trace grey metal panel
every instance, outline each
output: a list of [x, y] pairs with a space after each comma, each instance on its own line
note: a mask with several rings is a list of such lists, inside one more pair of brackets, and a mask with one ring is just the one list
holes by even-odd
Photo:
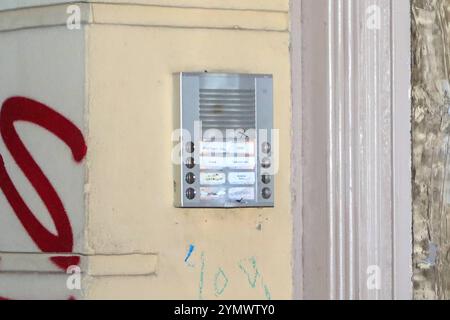
[[[173, 83], [174, 90], [173, 95], [173, 126], [174, 130], [182, 127], [181, 122], [181, 115], [180, 111], [181, 99], [181, 78], [179, 74], [174, 76]], [[173, 166], [173, 170], [174, 206], [179, 207], [182, 205], [181, 188], [180, 189], [181, 166], [174, 164]], [[174, 151], [177, 144], [179, 142], [175, 139], [179, 137], [173, 137], [173, 149]], [[173, 159], [171, 160], [173, 161], [177, 160], [174, 158], [178, 155], [172, 155]]]
[[[260, 195], [262, 190], [260, 164], [260, 144], [255, 140], [254, 160], [255, 164], [254, 170], [236, 167], [231, 170], [227, 164], [217, 168], [200, 168], [201, 159], [199, 151], [202, 141], [206, 142], [209, 133], [214, 136], [221, 132], [225, 140], [230, 132], [225, 129], [235, 129], [242, 128], [242, 139], [247, 134], [252, 135], [250, 130], [257, 130], [259, 122], [263, 125], [263, 129], [271, 130], [273, 123], [273, 98], [272, 75], [234, 74], [204, 73], [181, 73], [175, 75], [176, 83], [180, 83], [180, 88], [175, 83], [175, 93], [179, 92], [180, 98], [175, 98], [175, 107], [174, 111], [175, 129], [183, 128], [182, 140], [181, 165], [174, 165], [175, 207], [201, 208], [270, 207], [274, 205], [273, 196], [265, 201]], [[225, 176], [225, 180], [219, 185], [200, 185], [200, 179], [201, 173], [215, 175], [219, 178]], [[230, 178], [234, 176], [252, 176], [252, 172], [255, 176], [255, 184], [231, 184]], [[195, 144], [195, 152], [191, 155], [184, 146], [191, 141]], [[188, 168], [184, 162], [193, 155], [196, 165], [192, 168]], [[185, 178], [188, 173], [194, 174], [196, 178], [194, 183], [188, 184]], [[189, 188], [195, 189], [196, 194], [194, 199], [188, 199], [186, 192]], [[237, 199], [229, 194], [234, 191], [242, 192], [244, 197]], [[224, 153], [217, 158], [228, 161], [234, 157]], [[254, 199], [245, 200], [245, 192], [254, 193]], [[271, 188], [272, 195], [274, 193], [273, 178], [271, 182], [263, 187]], [[204, 128], [199, 125], [199, 120], [203, 120]], [[203, 189], [205, 198], [200, 197]], [[211, 128], [218, 129], [211, 132]], [[245, 162], [249, 160], [243, 156]], [[222, 193], [223, 196], [215, 196]]]
[[[261, 180], [261, 178], [257, 180], [258, 196], [258, 202], [262, 203], [269, 206], [274, 206], [274, 181], [276, 170], [276, 156], [277, 154], [276, 147], [272, 138], [273, 132], [273, 84], [272, 77], [255, 78], [257, 93], [257, 125], [259, 133], [258, 138], [259, 138], [258, 145], [259, 157], [260, 163], [265, 158], [270, 159], [271, 164], [270, 168], [265, 169], [259, 164], [257, 168], [258, 172], [258, 177], [262, 177], [262, 175], [267, 174], [271, 177], [271, 182], [265, 185]], [[262, 190], [269, 187], [272, 191], [272, 197], [266, 200], [262, 196]], [[262, 150], [262, 146], [265, 142], [270, 143], [272, 150], [269, 154], [265, 154]], [[261, 130], [265, 130], [268, 135], [262, 134]]]
[[[188, 203], [193, 206], [199, 206], [198, 196], [193, 200], [188, 200], [185, 192], [187, 188], [184, 178], [188, 172], [193, 172], [197, 178], [200, 172], [198, 164], [197, 147], [193, 155], [186, 152], [186, 148], [185, 147], [187, 143], [195, 139], [196, 134], [194, 130], [195, 121], [198, 121], [199, 117], [199, 113], [198, 109], [199, 103], [199, 78], [194, 75], [189, 75], [181, 74], [181, 102], [180, 106], [181, 122], [181, 128], [190, 133], [191, 137], [186, 136], [184, 132], [181, 140], [182, 146], [182, 160], [180, 181], [182, 202], [181, 205], [185, 207]], [[188, 170], [184, 164], [187, 158], [192, 157], [195, 159], [196, 166], [192, 169]], [[198, 191], [199, 186], [198, 181], [193, 185], [191, 187]]]

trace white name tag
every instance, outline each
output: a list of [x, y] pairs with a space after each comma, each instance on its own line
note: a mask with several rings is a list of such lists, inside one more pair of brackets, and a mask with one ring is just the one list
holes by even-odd
[[255, 184], [256, 180], [255, 173], [253, 172], [230, 172], [228, 176], [228, 180], [230, 184], [237, 185], [251, 185]]
[[224, 157], [223, 156], [219, 157], [208, 157], [200, 156], [200, 170], [220, 170], [224, 168], [228, 168], [236, 170], [254, 170], [256, 163], [256, 157], [236, 157], [232, 156]]
[[227, 160], [227, 167], [231, 169], [240, 170], [252, 170], [255, 168], [256, 162], [256, 158], [254, 157], [228, 157]]
[[224, 199], [226, 195], [226, 189], [224, 188], [213, 188], [203, 187], [201, 188], [200, 189], [200, 196], [201, 200], [207, 200], [211, 201]]
[[224, 157], [200, 157], [200, 169], [204, 169], [215, 170], [219, 169], [219, 170], [225, 167], [226, 167], [226, 158]]
[[255, 146], [254, 142], [201, 142], [200, 154], [206, 156], [219, 155], [227, 153], [233, 155], [233, 154], [244, 155], [249, 155], [253, 156], [255, 153]]
[[227, 153], [230, 154], [246, 155], [253, 156], [255, 153], [255, 146], [253, 142], [248, 142], [240, 143], [236, 142], [236, 143], [229, 142], [228, 144], [227, 142]]
[[226, 183], [226, 177], [225, 173], [206, 173], [202, 172], [201, 174], [200, 172], [200, 184], [203, 185], [221, 185]]
[[200, 153], [200, 154], [204, 155], [223, 154], [225, 153], [227, 148], [227, 144], [223, 142], [201, 142]]
[[230, 188], [228, 191], [228, 196], [230, 200], [240, 201], [243, 200], [255, 200], [255, 189], [253, 188]]

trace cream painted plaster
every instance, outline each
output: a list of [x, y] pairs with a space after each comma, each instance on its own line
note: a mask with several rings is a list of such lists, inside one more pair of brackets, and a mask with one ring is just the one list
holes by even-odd
[[[76, 105], [85, 112], [83, 126], [89, 143], [86, 170], [86, 219], [82, 244], [77, 252], [82, 257], [83, 297], [87, 299], [111, 298], [166, 299], [182, 298], [189, 299], [289, 299], [293, 297], [292, 255], [293, 227], [291, 208], [290, 170], [291, 120], [291, 99], [288, 0], [167, 0], [129, 1], [94, 1], [81, 4], [83, 29], [72, 32], [64, 28], [67, 16], [64, 5], [1, 11], [0, 30], [12, 37], [19, 33], [49, 32], [57, 27], [64, 31], [54, 41], [77, 33], [87, 42], [83, 45], [85, 64], [66, 76], [84, 75], [86, 81], [77, 88], [85, 90], [87, 102]], [[216, 72], [262, 73], [274, 75], [274, 110], [275, 128], [280, 129], [280, 171], [276, 178], [275, 208], [261, 209], [177, 209], [173, 207], [173, 183], [171, 158], [174, 91], [172, 74], [178, 71], [205, 71]], [[20, 3], [5, 0], [0, 6], [0, 10], [28, 6], [63, 3], [64, 1], [40, 1], [28, 0]], [[41, 270], [46, 270], [48, 256], [39, 254], [32, 257], [18, 255], [4, 256], [14, 266], [18, 260], [34, 259]], [[14, 290], [17, 279], [4, 273], [4, 278]], [[192, 245], [193, 251], [186, 261], [186, 255]], [[30, 290], [26, 296], [32, 298], [36, 293]], [[11, 295], [20, 298], [23, 290]], [[149, 6], [125, 4], [130, 2]]]
[[[89, 139], [89, 152], [88, 247], [89, 254], [107, 254], [154, 253], [159, 256], [156, 274], [147, 276], [90, 277], [87, 281], [87, 298], [223, 298], [288, 299], [292, 297], [292, 228], [290, 184], [290, 120], [291, 116], [289, 32], [226, 30], [203, 28], [180, 28], [101, 25], [94, 24], [88, 27]], [[281, 166], [276, 181], [276, 205], [274, 209], [177, 209], [173, 207], [173, 185], [171, 155], [173, 84], [172, 74], [181, 71], [205, 71], [269, 73], [274, 75], [275, 105], [275, 126], [280, 129]], [[111, 12], [100, 6], [93, 6], [94, 15], [105, 15]], [[220, 25], [221, 14], [213, 11], [204, 20], [214, 20]], [[196, 247], [186, 263], [185, 257], [191, 244]], [[258, 20], [260, 12], [247, 13], [250, 20]], [[132, 8], [123, 7], [123, 16], [127, 15]], [[183, 22], [183, 10], [179, 10], [179, 20]]]

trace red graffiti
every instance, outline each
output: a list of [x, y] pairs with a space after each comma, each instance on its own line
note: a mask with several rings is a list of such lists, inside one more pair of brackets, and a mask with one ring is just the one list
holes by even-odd
[[[53, 234], [40, 222], [29, 208], [17, 190], [6, 169], [2, 156], [0, 154], [0, 189], [5, 195], [14, 212], [28, 234], [41, 251], [49, 253], [73, 253], [73, 233], [69, 218], [62, 202], [56, 191], [21, 140], [14, 126], [14, 122], [21, 121], [33, 123], [49, 131], [65, 143], [71, 149], [75, 162], [79, 163], [86, 157], [87, 147], [81, 131], [69, 120], [46, 105], [24, 97], [13, 97], [4, 102], [0, 115], [0, 132], [6, 146], [16, 163], [34, 188], [45, 205], [56, 228], [57, 234]], [[52, 262], [65, 271], [69, 266], [79, 264], [79, 257], [72, 256], [66, 257], [52, 257]]]

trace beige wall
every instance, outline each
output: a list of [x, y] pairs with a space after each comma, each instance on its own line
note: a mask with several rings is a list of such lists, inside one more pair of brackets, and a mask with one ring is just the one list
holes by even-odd
[[[88, 281], [88, 298], [223, 298], [288, 299], [292, 297], [292, 225], [289, 177], [290, 159], [290, 79], [288, 17], [287, 12], [234, 11], [148, 7], [137, 10], [132, 6], [94, 5], [91, 14], [107, 24], [93, 24], [88, 29], [89, 146], [89, 198], [88, 251], [93, 254], [122, 254], [139, 253], [150, 259], [145, 270], [132, 270], [135, 276], [91, 277]], [[275, 95], [275, 127], [281, 129], [281, 169], [276, 181], [276, 207], [272, 209], [242, 209], [220, 210], [180, 209], [173, 208], [173, 188], [171, 150], [173, 87], [172, 76], [173, 72], [203, 70], [233, 72], [270, 73], [274, 75]], [[279, 3], [285, 10], [286, 1], [263, 1], [260, 8]], [[196, 246], [187, 264], [184, 260], [190, 244]], [[222, 1], [191, 1], [214, 7]], [[152, 268], [155, 274], [137, 277]]]
[[[178, 298], [195, 299], [289, 299], [293, 297], [292, 256], [292, 230], [290, 174], [291, 101], [288, 0], [170, 0], [98, 1], [80, 4], [83, 27], [79, 30], [66, 30], [67, 4], [6, 11], [1, 10], [19, 7], [68, 2], [60, 1], [29, 0], [24, 2], [6, 1], [0, 5], [0, 32], [19, 42], [19, 34], [33, 39], [30, 45], [52, 35], [56, 28], [61, 31], [52, 38], [56, 44], [75, 35], [83, 42], [79, 47], [83, 55], [83, 65], [73, 65], [74, 71], [66, 72], [55, 63], [60, 52], [48, 47], [49, 54], [39, 66], [26, 66], [30, 74], [45, 67], [57, 76], [48, 83], [64, 83], [63, 79], [84, 78], [76, 88], [85, 98], [76, 105], [76, 110], [84, 114], [79, 126], [84, 128], [88, 146], [88, 155], [85, 167], [85, 203], [78, 201], [80, 207], [85, 207], [84, 237], [72, 253], [81, 256], [83, 276], [83, 293], [73, 295], [89, 299], [106, 298], [131, 298], [154, 299]], [[173, 182], [171, 156], [172, 112], [174, 92], [172, 74], [178, 71], [211, 71], [274, 74], [274, 106], [275, 128], [280, 129], [280, 171], [276, 178], [275, 209], [231, 209], [223, 210], [177, 209], [173, 207]], [[73, 183], [61, 173], [55, 179], [59, 190], [69, 187], [62, 200], [66, 206], [77, 200], [69, 195]], [[43, 101], [64, 101], [71, 93], [55, 88], [36, 97]], [[48, 260], [48, 255], [29, 256], [24, 253], [10, 258]], [[17, 286], [23, 289], [13, 298], [22, 298], [28, 287], [25, 282]], [[42, 278], [44, 290], [51, 290], [52, 283]], [[16, 278], [4, 274], [5, 282], [18, 283]], [[19, 59], [22, 55], [34, 53], [32, 48], [26, 52], [16, 52]], [[194, 249], [190, 258], [184, 261], [190, 246]], [[25, 296], [32, 299], [34, 295], [30, 290]], [[28, 278], [37, 278], [32, 269]], [[70, 62], [70, 53], [65, 52], [64, 57]], [[70, 217], [73, 225], [78, 217]], [[53, 167], [53, 161], [43, 165]], [[16, 79], [12, 69], [10, 78]]]

